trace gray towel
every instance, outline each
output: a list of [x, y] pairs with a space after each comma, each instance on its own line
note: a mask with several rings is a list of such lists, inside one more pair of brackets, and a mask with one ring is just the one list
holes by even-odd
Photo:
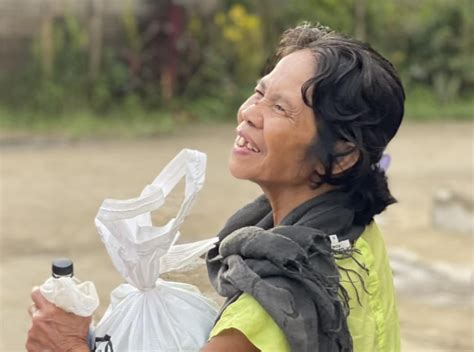
[[209, 251], [206, 258], [210, 280], [218, 293], [227, 298], [221, 312], [244, 292], [253, 296], [272, 317], [285, 334], [292, 351], [297, 352], [311, 352], [352, 351], [352, 342], [346, 322], [348, 312], [347, 297], [339, 283], [339, 273], [327, 235], [336, 234], [340, 240], [348, 239], [354, 242], [362, 232], [364, 228], [353, 225], [354, 211], [347, 207], [347, 195], [339, 191], [333, 191], [311, 199], [295, 209], [283, 220], [281, 225], [274, 227], [270, 204], [263, 195], [240, 210], [230, 218], [219, 234], [220, 241], [216, 247]]

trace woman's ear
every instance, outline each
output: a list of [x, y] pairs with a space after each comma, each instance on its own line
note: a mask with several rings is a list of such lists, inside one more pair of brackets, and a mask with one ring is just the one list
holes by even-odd
[[335, 150], [337, 154], [342, 153], [343, 155], [337, 158], [333, 165], [332, 174], [335, 175], [341, 174], [355, 165], [359, 159], [360, 153], [358, 149], [353, 143], [345, 142], [340, 141], [336, 143]]

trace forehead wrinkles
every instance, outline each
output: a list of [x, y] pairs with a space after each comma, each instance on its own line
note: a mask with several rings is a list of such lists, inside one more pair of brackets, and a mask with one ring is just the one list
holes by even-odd
[[286, 95], [290, 93], [293, 99], [301, 96], [301, 89], [304, 83], [313, 77], [316, 70], [316, 65], [317, 57], [310, 49], [304, 49], [289, 54], [281, 59], [270, 73], [265, 76], [256, 82], [269, 93], [274, 93], [284, 92]]
[[310, 49], [303, 49], [291, 53], [281, 58], [269, 75], [276, 74], [279, 76], [291, 76], [295, 83], [303, 84], [303, 83], [314, 75], [316, 71], [316, 67], [318, 59], [318, 55]]

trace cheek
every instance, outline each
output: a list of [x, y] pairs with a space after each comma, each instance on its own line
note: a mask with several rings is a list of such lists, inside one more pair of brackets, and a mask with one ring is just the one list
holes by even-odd
[[308, 148], [312, 142], [312, 136], [311, 131], [292, 130], [288, 127], [284, 129], [282, 128], [268, 128], [265, 135], [265, 143], [267, 144], [269, 153], [279, 155], [284, 155], [288, 157], [284, 158], [289, 161], [297, 161], [302, 159], [306, 154]]
[[307, 165], [314, 164], [308, 160], [308, 150], [314, 141], [314, 137], [316, 133], [315, 125], [310, 123], [299, 126], [300, 128], [294, 129], [288, 126], [283, 126], [286, 128], [277, 128], [277, 126], [267, 126], [268, 128], [266, 132], [265, 141], [267, 145], [268, 155], [272, 162], [278, 163], [283, 170], [291, 170], [306, 173], [311, 171], [313, 167]]

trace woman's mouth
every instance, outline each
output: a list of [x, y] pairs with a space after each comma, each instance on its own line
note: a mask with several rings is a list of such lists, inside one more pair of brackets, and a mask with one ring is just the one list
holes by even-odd
[[238, 135], [234, 143], [234, 147], [239, 148], [244, 148], [252, 152], [259, 153], [260, 151], [259, 149], [250, 142], [246, 140], [243, 136], [239, 135]]

